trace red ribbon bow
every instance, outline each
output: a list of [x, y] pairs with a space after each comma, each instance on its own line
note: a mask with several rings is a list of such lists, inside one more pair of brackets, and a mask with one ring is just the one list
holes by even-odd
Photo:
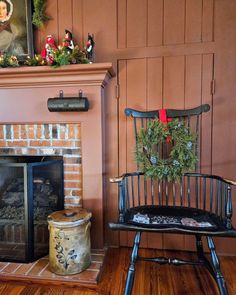
[[171, 118], [167, 118], [167, 113], [165, 109], [161, 109], [160, 111], [159, 109], [159, 120], [165, 124], [166, 124], [172, 120]]
[[[161, 109], [160, 111], [159, 109], [159, 118], [160, 122], [164, 122], [162, 123], [166, 124], [172, 120], [171, 118], [167, 118], [167, 113], [165, 109]], [[170, 143], [171, 142], [171, 138], [170, 136], [166, 138], [166, 143]]]

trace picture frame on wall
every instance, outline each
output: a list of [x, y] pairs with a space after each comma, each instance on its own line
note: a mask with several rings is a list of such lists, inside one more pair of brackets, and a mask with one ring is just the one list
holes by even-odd
[[0, 52], [5, 53], [10, 55], [14, 55], [23, 60], [29, 55], [33, 55], [33, 41], [32, 18], [32, 13], [31, 0], [0, 0]]

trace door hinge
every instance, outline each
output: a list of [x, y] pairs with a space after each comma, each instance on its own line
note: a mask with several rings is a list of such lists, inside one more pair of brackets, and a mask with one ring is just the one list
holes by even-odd
[[120, 95], [120, 86], [118, 83], [116, 86], [116, 99], [119, 99]]
[[215, 93], [215, 79], [212, 79], [211, 82], [211, 95], [214, 95]]

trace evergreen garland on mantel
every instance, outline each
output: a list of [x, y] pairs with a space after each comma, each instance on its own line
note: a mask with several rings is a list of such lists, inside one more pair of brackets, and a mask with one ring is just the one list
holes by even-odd
[[42, 28], [46, 21], [47, 21], [51, 19], [50, 17], [45, 14], [46, 6], [45, 0], [33, 0], [34, 10], [33, 16], [32, 19], [32, 23], [38, 28]]

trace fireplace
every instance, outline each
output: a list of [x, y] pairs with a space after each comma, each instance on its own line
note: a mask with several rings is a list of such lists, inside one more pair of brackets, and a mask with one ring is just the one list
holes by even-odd
[[[106, 88], [107, 83], [114, 74], [111, 62], [81, 65], [69, 65], [54, 69], [50, 67], [25, 67], [14, 69], [0, 69], [0, 96], [3, 101], [0, 111], [0, 155], [48, 155], [46, 156], [57, 155], [63, 156], [64, 166], [64, 179], [65, 207], [78, 207], [82, 206], [92, 213], [91, 242], [92, 248], [100, 249], [104, 247], [104, 209], [106, 205], [106, 195], [104, 189], [106, 189], [107, 168], [106, 148], [108, 144], [107, 130], [109, 125], [104, 122], [113, 115], [114, 109], [111, 113], [107, 108], [106, 102], [115, 88], [115, 80]], [[66, 97], [77, 96], [80, 89], [88, 99], [90, 107], [88, 112], [48, 112], [47, 101], [49, 97], [57, 97], [62, 89]]]
[[64, 208], [63, 164], [62, 159], [50, 157], [30, 156], [19, 157], [10, 156], [10, 157], [0, 157], [0, 260], [4, 261], [27, 262], [33, 261], [47, 254], [48, 252], [48, 243], [49, 237], [48, 233], [47, 216], [53, 212]]
[[[75, 207], [81, 206], [81, 173], [80, 124], [74, 123], [54, 122], [56, 123], [44, 122], [45, 123], [26, 124], [22, 123], [18, 124], [0, 124], [0, 180], [0, 214], [0, 261], [18, 261], [25, 262], [32, 261], [48, 253], [48, 239], [47, 216], [53, 211], [60, 210], [64, 208]], [[10, 212], [10, 216], [5, 220], [4, 216], [1, 212]], [[15, 219], [14, 212], [16, 216], [16, 211], [20, 212], [20, 220]], [[8, 249], [3, 248], [5, 243]]]

